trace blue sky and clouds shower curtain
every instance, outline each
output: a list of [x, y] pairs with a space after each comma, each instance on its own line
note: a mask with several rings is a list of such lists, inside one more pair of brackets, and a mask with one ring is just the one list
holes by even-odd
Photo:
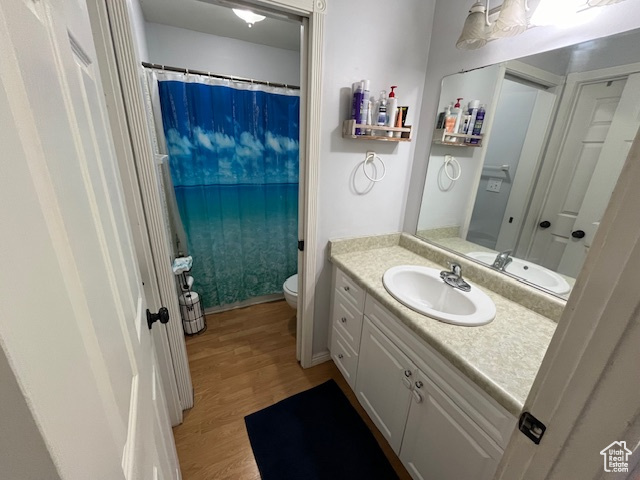
[[163, 125], [178, 208], [187, 238], [189, 253], [194, 259], [192, 274], [196, 280], [195, 290], [201, 294], [205, 308], [220, 305], [226, 305], [255, 297], [281, 292], [284, 280], [297, 271], [297, 236], [299, 145], [299, 94], [294, 90], [254, 85], [183, 74], [162, 73], [158, 75]]

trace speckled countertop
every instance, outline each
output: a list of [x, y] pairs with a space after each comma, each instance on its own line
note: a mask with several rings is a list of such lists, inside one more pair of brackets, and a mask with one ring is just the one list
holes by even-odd
[[495, 303], [497, 312], [494, 321], [484, 326], [466, 327], [447, 324], [415, 312], [397, 301], [387, 293], [382, 282], [382, 276], [389, 267], [406, 264], [426, 266], [440, 269], [443, 267], [397, 244], [399, 236], [390, 235], [378, 238], [383, 242], [361, 241], [357, 250], [346, 248], [332, 248], [331, 261], [346, 273], [407, 326], [512, 414], [517, 417], [520, 413], [530, 390], [556, 326], [555, 322], [495, 293], [487, 288], [480, 287]]

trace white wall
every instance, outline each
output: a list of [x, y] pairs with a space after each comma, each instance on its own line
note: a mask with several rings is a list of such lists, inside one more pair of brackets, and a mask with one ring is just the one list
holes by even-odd
[[[406, 0], [398, 7], [385, 0], [329, 1], [325, 34], [321, 151], [318, 232], [318, 272], [315, 310], [314, 353], [326, 351], [329, 315], [331, 268], [326, 255], [327, 240], [334, 238], [377, 234], [400, 231], [404, 215], [404, 197], [408, 186], [415, 142], [391, 144], [385, 142], [363, 141], [341, 138], [342, 121], [349, 117], [351, 84], [365, 78], [371, 80], [371, 93], [377, 96], [381, 89], [389, 90], [389, 85], [398, 85], [397, 94], [399, 105], [409, 105], [408, 123], [417, 124], [424, 82], [429, 38], [433, 12], [433, 0]], [[387, 176], [367, 193], [359, 194], [356, 189], [364, 189], [369, 185], [359, 168], [367, 150], [375, 150], [387, 164]]]
[[58, 474], [42, 437], [3, 350], [0, 347], [0, 477], [13, 480], [55, 480], [60, 478]]
[[128, 13], [132, 24], [132, 31], [134, 38], [135, 45], [138, 57], [141, 61], [148, 61], [149, 57], [145, 33], [145, 21], [139, 0], [127, 0]]
[[291, 85], [300, 85], [300, 56], [299, 52], [262, 45], [155, 23], [146, 23], [145, 27], [149, 62], [165, 65], [205, 71]]
[[407, 197], [404, 231], [415, 233], [419, 213], [420, 201], [423, 190], [433, 128], [439, 99], [440, 81], [444, 76], [454, 73], [521, 57], [625, 31], [640, 27], [640, 15], [638, 15], [638, 1], [627, 1], [601, 8], [600, 16], [589, 24], [570, 28], [550, 27], [539, 27], [531, 29], [519, 36], [491, 42], [482, 49], [471, 51], [463, 51], [455, 49], [455, 44], [460, 33], [470, 5], [467, 0], [437, 0], [436, 5], [424, 90], [420, 123], [420, 131], [417, 140], [410, 187]]

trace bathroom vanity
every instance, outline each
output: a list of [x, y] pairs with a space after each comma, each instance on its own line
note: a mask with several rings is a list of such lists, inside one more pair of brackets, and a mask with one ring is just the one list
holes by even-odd
[[[404, 234], [332, 242], [331, 260], [334, 265], [333, 274], [330, 345], [331, 356], [366, 411], [414, 478], [458, 479], [462, 478], [491, 479], [512, 433], [556, 325], [554, 321], [484, 287], [480, 287], [496, 304], [496, 317], [489, 325], [470, 327], [447, 324], [415, 312], [394, 299], [384, 288], [381, 278], [386, 270], [396, 265], [417, 265], [446, 269], [432, 260], [439, 254], [436, 248]], [[542, 298], [539, 302], [541, 312], [556, 312]], [[425, 258], [423, 249], [432, 250]], [[513, 286], [507, 286], [513, 296]]]

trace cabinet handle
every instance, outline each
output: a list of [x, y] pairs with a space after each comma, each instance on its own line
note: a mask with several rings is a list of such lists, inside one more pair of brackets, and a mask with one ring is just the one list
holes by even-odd
[[409, 378], [410, 376], [411, 378], [412, 374], [411, 370], [405, 370], [404, 373], [405, 377]]
[[344, 355], [343, 357], [343, 354], [338, 354], [338, 358], [341, 359], [343, 359]]
[[345, 286], [343, 287], [346, 292], [347, 292], [351, 289], [350, 288], [349, 286]]
[[415, 383], [415, 387], [419, 389], [423, 387], [423, 383], [422, 381], [418, 381], [416, 382]]
[[411, 380], [405, 377], [402, 378], [403, 383], [407, 389], [411, 390], [412, 389], [412, 385]]
[[341, 320], [342, 323], [346, 323], [347, 322], [347, 318], [346, 317], [342, 317]]
[[412, 394], [414, 397], [414, 401], [415, 399], [416, 403], [420, 403], [424, 400], [423, 399], [422, 395], [414, 390], [413, 389]]

